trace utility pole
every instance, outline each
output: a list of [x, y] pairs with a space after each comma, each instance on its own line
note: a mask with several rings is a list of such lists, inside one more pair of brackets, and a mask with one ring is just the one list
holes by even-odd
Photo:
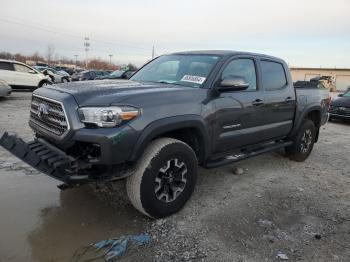
[[77, 61], [78, 55], [74, 55], [75, 57], [75, 67], [77, 70]]
[[112, 58], [113, 54], [109, 54], [110, 62], [111, 65], [112, 63]]
[[152, 59], [154, 59], [155, 53], [155, 48], [153, 44], [152, 53]]
[[90, 41], [89, 37], [85, 37], [84, 40], [85, 53], [86, 53], [85, 67], [87, 68], [88, 60], [88, 53], [90, 46], [90, 42], [88, 41]]

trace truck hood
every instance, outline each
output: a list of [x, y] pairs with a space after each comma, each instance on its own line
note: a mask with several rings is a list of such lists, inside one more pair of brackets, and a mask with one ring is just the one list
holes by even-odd
[[350, 97], [338, 97], [333, 100], [332, 100], [331, 104], [332, 106], [341, 107], [350, 107]]
[[45, 88], [55, 90], [59, 92], [67, 93], [72, 95], [80, 106], [106, 106], [120, 103], [129, 98], [135, 96], [141, 96], [145, 94], [165, 92], [176, 92], [188, 90], [193, 90], [189, 87], [182, 87], [178, 85], [148, 82], [140, 82], [128, 80], [96, 80], [90, 81], [73, 82], [48, 86]]

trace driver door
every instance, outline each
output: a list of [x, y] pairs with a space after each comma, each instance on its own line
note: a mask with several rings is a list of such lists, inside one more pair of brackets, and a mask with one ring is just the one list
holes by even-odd
[[224, 66], [221, 72], [219, 82], [224, 79], [231, 76], [242, 77], [249, 85], [248, 89], [241, 91], [222, 91], [216, 99], [215, 97], [214, 104], [216, 113], [213, 133], [214, 139], [214, 153], [220, 153], [233, 150], [244, 146], [257, 143], [261, 140], [259, 127], [263, 124], [262, 108], [263, 106], [263, 93], [258, 83], [256, 60], [252, 57], [239, 57], [231, 60]]

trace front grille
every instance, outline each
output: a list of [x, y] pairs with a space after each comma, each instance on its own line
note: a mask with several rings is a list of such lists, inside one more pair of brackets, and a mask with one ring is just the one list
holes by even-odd
[[33, 95], [31, 104], [30, 115], [30, 123], [40, 130], [53, 134], [60, 137], [66, 133], [69, 127], [65, 114], [63, 107], [61, 103], [50, 99]]
[[350, 108], [348, 107], [341, 107], [331, 106], [329, 110], [329, 113], [334, 114], [343, 115], [350, 116]]

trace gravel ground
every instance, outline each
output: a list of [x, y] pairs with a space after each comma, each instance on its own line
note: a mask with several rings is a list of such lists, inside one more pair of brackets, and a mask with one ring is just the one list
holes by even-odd
[[[131, 247], [119, 261], [278, 261], [288, 257], [289, 261], [350, 261], [350, 140], [350, 123], [332, 122], [321, 129], [320, 139], [308, 160], [303, 163], [292, 162], [283, 156], [283, 152], [276, 152], [243, 161], [236, 164], [212, 170], [200, 169], [198, 183], [192, 198], [180, 212], [168, 218], [159, 220], [151, 220], [136, 212], [126, 198], [124, 185], [120, 182], [107, 186], [78, 188], [61, 192], [55, 187], [59, 182], [40, 174], [0, 149], [0, 252], [0, 261], [72, 261], [74, 252], [91, 243], [111, 237], [146, 232], [152, 236], [151, 244], [143, 247]], [[30, 93], [16, 92], [9, 98], [0, 100], [0, 133], [6, 130], [15, 132], [28, 141], [33, 135], [27, 124]]]

